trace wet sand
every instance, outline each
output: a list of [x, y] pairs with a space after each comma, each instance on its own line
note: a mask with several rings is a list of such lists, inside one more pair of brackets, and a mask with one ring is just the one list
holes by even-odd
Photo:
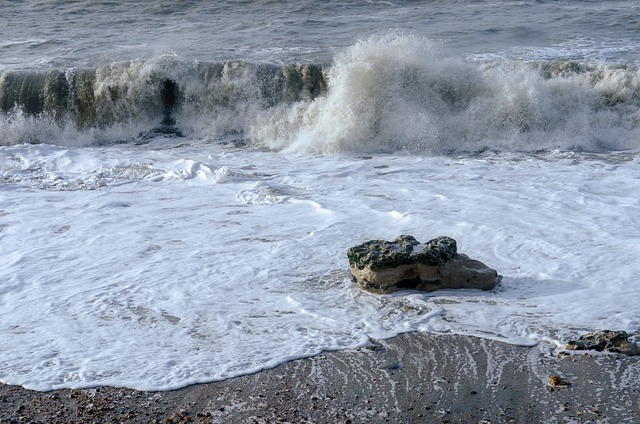
[[[365, 348], [324, 353], [311, 358], [293, 361], [269, 370], [224, 381], [190, 386], [179, 390], [160, 392], [143, 392], [119, 388], [102, 387], [92, 389], [37, 392], [14, 386], [0, 385], [0, 422], [85, 423], [99, 422], [158, 423], [239, 423], [306, 422], [329, 423], [551, 423], [555, 422], [598, 423], [640, 423], [640, 358], [614, 354], [577, 353], [564, 355], [544, 343], [534, 347], [520, 347], [473, 337], [411, 333], [388, 340], [377, 341]], [[560, 377], [571, 385], [551, 387], [548, 380], [553, 375]]]

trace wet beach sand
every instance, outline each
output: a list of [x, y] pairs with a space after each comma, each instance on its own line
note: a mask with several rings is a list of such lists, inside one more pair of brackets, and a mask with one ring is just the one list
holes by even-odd
[[[0, 423], [90, 423], [94, 422], [159, 423], [239, 423], [306, 422], [329, 423], [553, 423], [640, 423], [640, 357], [582, 352], [565, 354], [544, 343], [534, 347], [514, 346], [495, 341], [464, 336], [409, 333], [388, 340], [372, 341], [371, 346], [345, 351], [326, 352], [314, 357], [289, 362], [272, 369], [219, 382], [195, 385], [174, 391], [144, 392], [120, 388], [103, 387], [79, 390], [33, 391], [16, 386], [0, 385]], [[550, 376], [559, 377], [569, 385], [549, 386]]]

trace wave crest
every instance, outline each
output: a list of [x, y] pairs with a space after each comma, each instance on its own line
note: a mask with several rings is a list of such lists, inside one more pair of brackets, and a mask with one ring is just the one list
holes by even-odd
[[342, 151], [368, 152], [405, 150], [424, 153], [442, 153], [490, 149], [531, 151], [548, 148], [609, 149], [637, 148], [640, 119], [640, 76], [636, 67], [590, 66], [573, 62], [545, 63], [495, 63], [479, 65], [444, 56], [433, 43], [420, 38], [398, 35], [389, 35], [361, 41], [338, 57], [328, 73], [328, 94], [309, 102], [281, 106], [276, 110], [265, 113], [251, 131], [251, 138], [259, 144], [277, 150], [323, 153]]
[[554, 148], [578, 150], [640, 149], [640, 74], [636, 66], [599, 66], [570, 61], [554, 62], [497, 62], [480, 64], [446, 56], [437, 44], [425, 39], [395, 33], [363, 40], [336, 56], [331, 67], [312, 64], [258, 64], [236, 61], [207, 63], [183, 60], [170, 55], [147, 61], [130, 61], [92, 69], [72, 69], [64, 71], [31, 72], [5, 71], [0, 77], [0, 144], [8, 145], [28, 142], [70, 145], [151, 139], [156, 135], [173, 136], [185, 135], [206, 140], [221, 140], [230, 134], [253, 147], [311, 153], [410, 151], [429, 154], [490, 150], [531, 151]]

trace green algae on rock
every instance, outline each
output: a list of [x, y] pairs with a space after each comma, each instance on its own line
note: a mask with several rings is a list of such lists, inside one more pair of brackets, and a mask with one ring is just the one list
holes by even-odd
[[401, 235], [391, 242], [384, 240], [372, 240], [350, 248], [347, 253], [350, 263], [354, 263], [360, 269], [367, 267], [371, 269], [387, 268], [410, 263], [424, 263], [428, 265], [439, 265], [445, 263], [456, 255], [457, 251], [456, 241], [450, 237], [440, 236], [422, 245], [411, 235]]
[[480, 262], [458, 253], [456, 241], [449, 237], [441, 236], [422, 244], [411, 235], [401, 235], [393, 241], [372, 240], [350, 248], [347, 253], [354, 281], [365, 290], [376, 293], [388, 293], [404, 289], [412, 289], [430, 291], [446, 288], [478, 288], [486, 290], [492, 289], [501, 279], [497, 272]]

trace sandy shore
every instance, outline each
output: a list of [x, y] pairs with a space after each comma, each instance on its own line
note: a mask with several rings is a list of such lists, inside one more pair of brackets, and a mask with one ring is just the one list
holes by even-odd
[[[0, 423], [29, 422], [56, 423], [125, 422], [178, 423], [182, 422], [263, 423], [279, 422], [358, 423], [502, 423], [506, 422], [529, 423], [575, 422], [580, 423], [640, 423], [640, 358], [613, 354], [585, 354], [559, 355], [546, 344], [531, 348], [514, 346], [484, 339], [460, 336], [438, 336], [413, 332], [360, 349], [324, 353], [312, 358], [289, 362], [273, 369], [220, 382], [196, 385], [173, 391], [161, 392], [142, 392], [126, 389], [104, 387], [91, 389], [36, 392], [14, 386], [0, 385]], [[553, 374], [569, 382], [568, 386], [550, 387], [548, 381]]]

